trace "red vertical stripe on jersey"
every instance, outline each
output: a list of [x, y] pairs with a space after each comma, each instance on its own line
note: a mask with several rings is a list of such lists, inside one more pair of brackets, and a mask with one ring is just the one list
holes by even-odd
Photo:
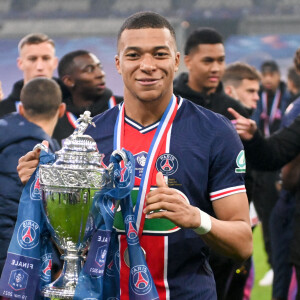
[[[140, 243], [146, 252], [146, 261], [155, 284], [160, 300], [166, 299], [166, 290], [164, 282], [164, 271], [165, 261], [164, 236], [154, 236], [142, 235], [140, 238]], [[141, 133], [138, 129], [125, 122], [124, 131], [124, 148], [130, 150], [134, 156], [135, 155], [143, 151], [148, 152], [149, 149], [157, 128], [145, 133]], [[120, 277], [121, 300], [129, 300], [129, 270], [124, 261], [124, 252], [127, 247], [126, 235], [122, 235], [120, 239], [120, 268], [121, 266]], [[157, 171], [155, 167], [151, 180], [151, 185], [156, 187], [156, 177]], [[160, 155], [165, 153], [166, 144], [166, 140], [165, 140], [159, 154]], [[139, 186], [141, 180], [136, 177], [135, 180], [135, 186]]]

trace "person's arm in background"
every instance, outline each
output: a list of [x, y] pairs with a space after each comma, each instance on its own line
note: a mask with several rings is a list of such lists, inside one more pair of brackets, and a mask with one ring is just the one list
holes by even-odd
[[273, 134], [267, 139], [263, 138], [259, 132], [254, 121], [243, 117], [231, 108], [228, 108], [229, 112], [231, 112], [236, 119], [235, 127], [243, 142], [245, 148], [247, 161], [248, 159], [253, 167], [253, 168], [261, 170], [270, 171], [279, 169], [296, 157], [300, 152], [300, 117], [299, 115], [290, 126], [282, 129]]

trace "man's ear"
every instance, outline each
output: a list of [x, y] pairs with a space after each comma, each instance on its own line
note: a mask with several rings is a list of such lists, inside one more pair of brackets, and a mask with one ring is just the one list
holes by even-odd
[[23, 70], [23, 61], [21, 57], [18, 57], [17, 60], [17, 66], [22, 72]]
[[228, 95], [232, 97], [233, 96], [232, 91], [232, 86], [228, 85], [226, 86], [224, 86], [224, 92]]
[[24, 111], [24, 107], [22, 103], [19, 103], [18, 110], [19, 110], [19, 114], [24, 117], [25, 113]]
[[72, 79], [70, 75], [65, 75], [65, 77], [64, 75], [62, 79], [61, 79], [64, 84], [69, 88], [70, 88], [70, 89], [74, 87], [75, 83], [73, 79]]
[[191, 59], [190, 55], [185, 55], [184, 58], [184, 62], [188, 70], [190, 70], [191, 63]]
[[120, 75], [123, 74], [121, 72], [120, 63], [119, 56], [117, 55], [115, 55], [115, 65], [117, 70]]
[[175, 72], [177, 72], [179, 68], [180, 58], [180, 52], [176, 52], [175, 61]]
[[58, 57], [53, 58], [55, 59], [55, 66], [54, 70], [57, 69], [59, 61]]
[[65, 103], [61, 103], [59, 106], [58, 111], [58, 117], [60, 118], [64, 116], [66, 109], [66, 105]]

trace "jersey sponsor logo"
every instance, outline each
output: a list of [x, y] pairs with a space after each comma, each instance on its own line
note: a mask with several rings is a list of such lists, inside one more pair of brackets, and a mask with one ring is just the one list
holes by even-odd
[[44, 254], [41, 259], [42, 260], [41, 271], [42, 269], [41, 275], [41, 279], [46, 282], [50, 282], [51, 278], [52, 259], [52, 255], [50, 254]]
[[100, 268], [104, 268], [105, 262], [106, 262], [107, 250], [107, 246], [105, 245], [106, 246], [99, 247], [97, 251], [97, 253], [95, 259], [95, 260], [97, 264]]
[[31, 249], [37, 246], [39, 242], [40, 229], [39, 225], [35, 222], [31, 220], [27, 220], [22, 222], [22, 223], [19, 227], [17, 236], [18, 242], [21, 248], [26, 249]]
[[8, 284], [13, 290], [18, 291], [26, 289], [28, 281], [28, 275], [24, 270], [20, 269], [16, 270], [14, 270], [11, 272]]
[[177, 158], [174, 155], [166, 153], [159, 156], [156, 162], [156, 169], [161, 172], [165, 176], [169, 176], [173, 174], [177, 171], [178, 167], [178, 162]]
[[139, 265], [134, 267], [130, 269], [131, 274], [131, 278], [130, 285], [131, 288], [134, 293], [140, 295], [144, 295], [148, 293], [151, 289], [150, 273], [148, 268], [144, 265]]
[[35, 179], [32, 183], [30, 187], [30, 196], [31, 200], [40, 200], [40, 185], [38, 176], [37, 175]]
[[[150, 233], [161, 234], [163, 235], [172, 233], [177, 231], [181, 229], [181, 228], [175, 225], [174, 223], [167, 219], [162, 218], [160, 219], [145, 219], [144, 230], [143, 228], [143, 233]], [[122, 213], [120, 207], [122, 206], [119, 206], [119, 208], [116, 213], [115, 215], [114, 222], [114, 228], [119, 232], [125, 232], [125, 227], [124, 225]], [[136, 187], [134, 187], [131, 193], [132, 203], [133, 203], [133, 207], [135, 210], [135, 206], [139, 189]]]
[[139, 178], [140, 180], [142, 177], [143, 172], [146, 162], [147, 156], [147, 152], [143, 151], [135, 155], [134, 154], [135, 164], [135, 177]]
[[238, 155], [236, 159], [237, 168], [235, 168], [235, 172], [238, 173], [245, 173], [246, 171], [246, 163], [244, 150], [241, 150]]
[[137, 244], [139, 240], [138, 239], [138, 234], [134, 224], [134, 216], [132, 215], [128, 215], [125, 219], [125, 225], [128, 226], [127, 236], [127, 240], [128, 244], [132, 245]]

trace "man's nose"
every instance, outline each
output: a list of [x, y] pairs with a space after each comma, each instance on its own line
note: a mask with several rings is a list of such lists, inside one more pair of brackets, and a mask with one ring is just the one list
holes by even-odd
[[221, 67], [219, 62], [215, 61], [212, 63], [211, 71], [212, 70], [214, 72], [219, 72]]
[[259, 101], [260, 98], [258, 92], [255, 92], [254, 96], [254, 100], [257, 101]]
[[95, 75], [98, 77], [105, 77], [106, 74], [104, 70], [100, 67], [96, 67], [95, 70]]
[[44, 68], [45, 62], [44, 63], [43, 59], [39, 58], [38, 60], [37, 58], [37, 68], [38, 70], [42, 70]]
[[141, 61], [140, 65], [140, 69], [146, 72], [151, 72], [155, 70], [156, 69], [155, 62], [154, 58], [149, 54], [145, 54], [147, 55], [144, 55]]

